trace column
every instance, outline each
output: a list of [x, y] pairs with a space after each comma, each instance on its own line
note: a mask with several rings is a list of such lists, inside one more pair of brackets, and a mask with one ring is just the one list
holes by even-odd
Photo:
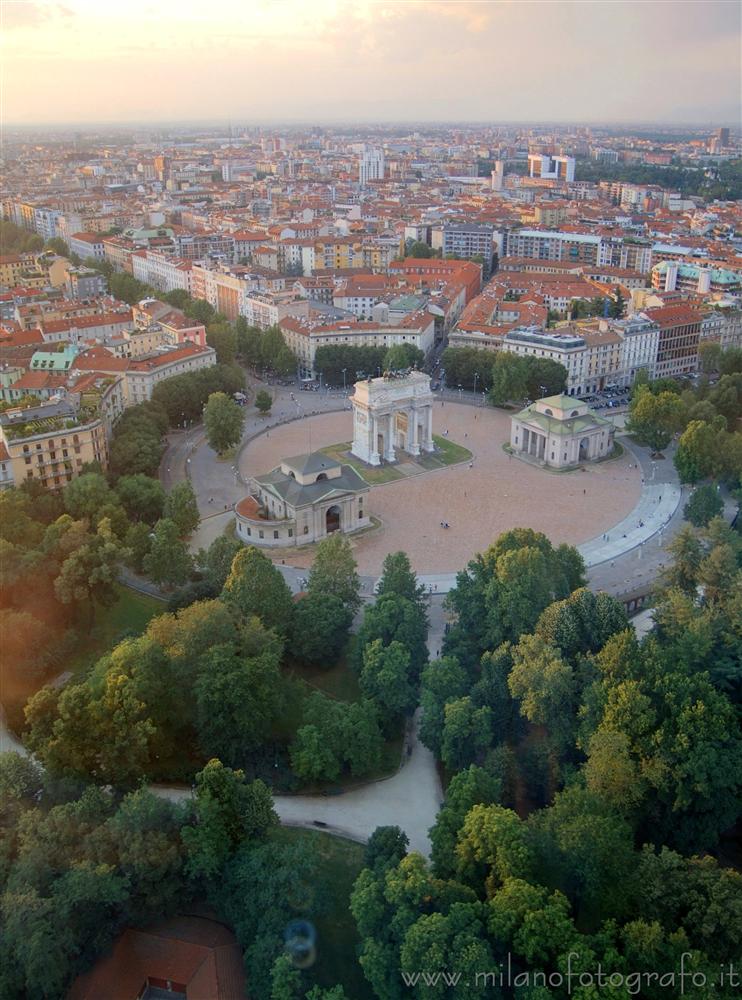
[[396, 461], [394, 434], [394, 420], [395, 414], [393, 410], [387, 417], [387, 425], [388, 429], [385, 444], [385, 458], [390, 462]]
[[378, 450], [378, 436], [377, 419], [375, 415], [370, 415], [369, 421], [371, 438], [368, 459], [369, 464], [374, 465], [379, 465], [381, 460]]
[[[411, 454], [416, 456], [420, 454], [418, 419], [418, 409], [414, 407], [408, 411], [408, 450]], [[410, 440], [409, 427], [411, 422], [412, 435]]]
[[425, 419], [424, 423], [425, 429], [425, 434], [422, 446], [424, 451], [429, 452], [434, 451], [435, 446], [433, 441], [432, 424], [432, 406], [428, 404], [425, 408]]

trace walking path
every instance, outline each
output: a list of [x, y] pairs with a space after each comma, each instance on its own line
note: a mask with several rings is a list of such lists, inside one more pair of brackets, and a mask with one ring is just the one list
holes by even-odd
[[[433, 825], [444, 796], [434, 756], [419, 740], [418, 734], [421, 711], [418, 707], [406, 737], [401, 766], [395, 775], [338, 796], [274, 796], [274, 806], [282, 825], [318, 829], [365, 843], [378, 825], [397, 825], [407, 834], [411, 849], [428, 856], [430, 849], [428, 831]], [[442, 646], [445, 625], [442, 599], [434, 597], [431, 601], [428, 647], [431, 660]], [[174, 801], [181, 801], [191, 796], [191, 790], [167, 786], [152, 786], [152, 790], [161, 797]]]

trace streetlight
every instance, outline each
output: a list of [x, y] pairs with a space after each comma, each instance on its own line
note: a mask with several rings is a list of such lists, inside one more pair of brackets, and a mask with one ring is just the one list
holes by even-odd
[[463, 388], [460, 384], [458, 385], [459, 401], [461, 402], [463, 392]]
[[343, 368], [342, 370], [343, 380], [343, 390], [345, 393], [346, 389], [346, 378], [347, 368]]
[[474, 372], [474, 388], [473, 390], [476, 395], [477, 385], [477, 381], [479, 377], [479, 373], [478, 372]]

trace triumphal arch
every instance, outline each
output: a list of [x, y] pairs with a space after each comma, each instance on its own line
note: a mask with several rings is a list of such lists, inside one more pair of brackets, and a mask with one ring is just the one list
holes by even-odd
[[354, 415], [354, 431], [351, 453], [370, 465], [377, 466], [384, 462], [396, 462], [396, 451], [403, 451], [416, 457], [422, 452], [433, 452], [435, 447], [432, 432], [432, 416], [433, 396], [428, 375], [418, 371], [388, 372], [381, 377], [355, 382], [355, 394], [351, 399]]

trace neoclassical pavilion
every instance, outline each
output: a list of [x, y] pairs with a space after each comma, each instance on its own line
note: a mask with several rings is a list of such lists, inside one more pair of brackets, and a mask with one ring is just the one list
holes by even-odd
[[354, 415], [352, 454], [373, 466], [397, 460], [396, 452], [400, 449], [416, 457], [421, 452], [432, 452], [435, 448], [432, 432], [432, 412], [433, 398], [429, 376], [422, 372], [412, 371], [404, 375], [390, 375], [356, 382], [354, 395], [351, 399]]
[[250, 493], [235, 506], [237, 536], [245, 543], [267, 547], [287, 547], [315, 542], [336, 531], [350, 533], [371, 524], [368, 507], [369, 486], [351, 466], [342, 464], [319, 451], [286, 459], [267, 475], [253, 477], [250, 482]]
[[511, 418], [511, 447], [516, 456], [558, 469], [573, 467], [587, 461], [594, 461], [605, 457], [613, 451], [614, 427], [610, 421], [590, 411], [587, 404], [566, 395], [556, 395], [538, 400]]

